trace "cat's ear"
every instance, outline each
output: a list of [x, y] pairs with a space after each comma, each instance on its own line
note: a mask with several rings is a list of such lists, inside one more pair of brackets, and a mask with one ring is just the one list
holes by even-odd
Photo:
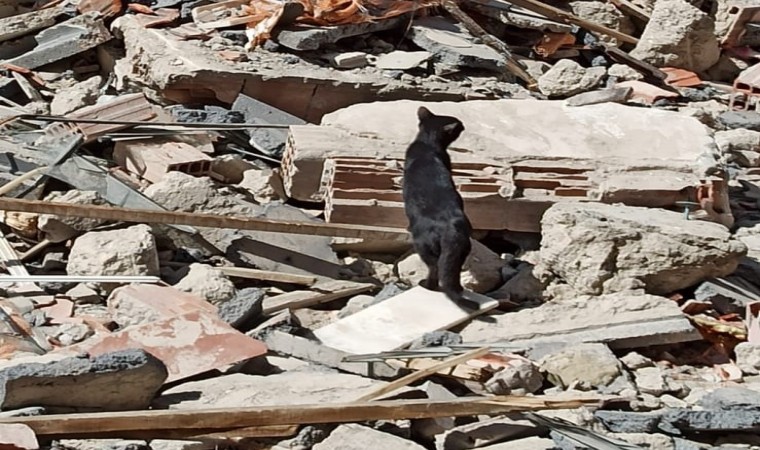
[[433, 113], [425, 107], [423, 106], [422, 106], [418, 108], [417, 114], [418, 118], [420, 121], [431, 118], [433, 115]]
[[461, 134], [464, 129], [463, 123], [459, 122], [453, 122], [442, 127], [443, 131], [452, 138], [452, 140], [457, 138]]

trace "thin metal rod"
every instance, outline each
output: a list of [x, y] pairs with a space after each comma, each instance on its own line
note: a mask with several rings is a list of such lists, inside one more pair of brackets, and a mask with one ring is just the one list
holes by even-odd
[[171, 122], [133, 121], [98, 119], [70, 118], [59, 116], [32, 114], [21, 114], [12, 117], [13, 120], [22, 119], [27, 119], [44, 121], [48, 122], [71, 123], [104, 124], [113, 125], [131, 125], [154, 126], [166, 126], [192, 128], [206, 128], [211, 127], [223, 129], [269, 128], [287, 128], [291, 126], [287, 124], [250, 124], [246, 123], [240, 124], [218, 123], [195, 123]]
[[29, 275], [27, 276], [0, 276], [0, 284], [6, 283], [29, 282], [40, 283], [38, 282], [55, 283], [71, 282], [74, 283], [130, 283], [134, 282], [139, 283], [158, 283], [161, 281], [159, 277], [153, 276], [87, 276], [65, 275]]

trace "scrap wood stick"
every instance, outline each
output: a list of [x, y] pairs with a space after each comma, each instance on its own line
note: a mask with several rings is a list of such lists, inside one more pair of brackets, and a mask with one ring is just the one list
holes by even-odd
[[229, 430], [235, 428], [268, 427], [283, 425], [333, 423], [346, 423], [375, 420], [392, 420], [481, 415], [496, 415], [513, 412], [553, 409], [571, 409], [583, 406], [600, 406], [606, 398], [600, 397], [588, 397], [565, 399], [541, 397], [496, 396], [492, 397], [469, 397], [443, 401], [419, 400], [403, 400], [361, 403], [288, 405], [190, 410], [159, 410], [89, 413], [2, 418], [0, 424], [18, 423], [27, 425], [40, 437], [68, 435], [82, 436], [109, 433], [114, 437], [136, 431], [202, 429], [208, 433], [212, 430]]
[[286, 283], [310, 286], [316, 282], [317, 278], [313, 276], [300, 275], [281, 272], [262, 270], [249, 268], [235, 267], [224, 267], [217, 267], [221, 272], [230, 277], [235, 277], [260, 280]]
[[282, 221], [253, 217], [232, 217], [217, 215], [182, 212], [146, 210], [97, 205], [79, 205], [67, 203], [59, 203], [31, 200], [0, 198], [0, 210], [48, 214], [69, 217], [78, 217], [137, 223], [154, 223], [257, 231], [340, 237], [403, 241], [408, 239], [406, 230], [402, 229], [344, 224], [333, 224], [313, 222]]
[[416, 381], [436, 373], [441, 370], [449, 368], [486, 354], [490, 351], [489, 347], [482, 347], [470, 351], [463, 354], [449, 358], [427, 368], [413, 372], [388, 384], [370, 392], [362, 396], [356, 400], [358, 402], [369, 401], [410, 384]]
[[622, 42], [633, 44], [638, 43], [638, 39], [629, 35], [607, 27], [581, 18], [573, 14], [555, 7], [548, 5], [537, 0], [507, 0], [511, 3], [518, 6], [543, 15], [550, 19], [563, 23], [573, 24], [589, 30], [615, 38]]
[[529, 88], [536, 86], [536, 81], [526, 70], [520, 63], [511, 56], [511, 52], [503, 42], [489, 33], [478, 24], [471, 17], [461, 10], [454, 0], [443, 0], [442, 5], [447, 12], [464, 26], [469, 31], [474, 35], [480, 38], [487, 45], [493, 48], [505, 57], [507, 64], [506, 69], [519, 78], [526, 82]]

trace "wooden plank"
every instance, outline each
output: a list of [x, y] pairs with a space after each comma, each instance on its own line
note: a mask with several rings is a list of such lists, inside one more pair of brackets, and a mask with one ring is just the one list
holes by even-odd
[[[591, 31], [607, 35], [625, 43], [638, 44], [638, 39], [634, 37], [607, 27], [581, 18], [571, 13], [535, 0], [509, 0], [510, 3], [540, 14], [550, 19], [563, 23], [574, 24]], [[478, 0], [468, 0], [478, 3]]]
[[361, 283], [339, 280], [331, 280], [313, 285], [311, 291], [295, 291], [264, 299], [263, 304], [263, 313], [267, 315], [272, 314], [285, 309], [291, 310], [308, 307], [355, 295], [369, 291], [376, 286], [370, 283]]
[[230, 277], [235, 277], [268, 281], [295, 284], [310, 286], [316, 282], [317, 278], [312, 276], [307, 276], [280, 272], [238, 267], [217, 267], [221, 272]]
[[349, 353], [357, 354], [382, 352], [397, 349], [410, 343], [428, 332], [447, 329], [464, 322], [497, 307], [499, 301], [471, 292], [465, 292], [465, 298], [479, 305], [479, 309], [475, 310], [466, 308], [447, 298], [444, 293], [431, 291], [417, 286], [394, 297], [372, 306], [314, 331], [314, 335], [325, 345]]
[[470, 351], [463, 354], [454, 356], [424, 369], [413, 372], [388, 384], [367, 393], [356, 400], [357, 402], [368, 401], [372, 400], [387, 394], [421, 379], [469, 360], [475, 358], [485, 355], [489, 352], [489, 347], [481, 347]]
[[80, 217], [136, 223], [155, 223], [204, 227], [289, 233], [298, 234], [388, 240], [407, 240], [407, 230], [344, 224], [328, 224], [317, 222], [280, 221], [262, 218], [238, 217], [182, 212], [171, 212], [93, 205], [81, 205], [29, 200], [0, 198], [0, 210], [29, 212], [41, 214], [50, 214], [68, 217]]
[[612, 3], [622, 12], [636, 18], [645, 24], [649, 22], [650, 18], [649, 13], [629, 0], [611, 0], [611, 4]]
[[71, 414], [2, 418], [0, 424], [21, 423], [33, 429], [38, 437], [70, 435], [84, 435], [111, 432], [115, 436], [134, 431], [200, 429], [206, 432], [216, 429], [228, 430], [234, 428], [265, 427], [300, 424], [347, 423], [376, 420], [392, 420], [483, 415], [497, 415], [512, 412], [552, 409], [572, 409], [584, 406], [599, 406], [606, 398], [592, 396], [566, 399], [554, 397], [496, 396], [492, 397], [468, 397], [445, 401], [413, 400], [384, 401], [367, 403], [315, 404], [276, 406], [262, 406], [230, 409], [226, 408], [179, 411], [175, 410], [157, 410]]

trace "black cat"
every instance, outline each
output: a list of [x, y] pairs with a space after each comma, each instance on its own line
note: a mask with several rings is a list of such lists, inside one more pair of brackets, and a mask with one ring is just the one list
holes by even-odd
[[417, 136], [406, 151], [403, 184], [404, 205], [415, 250], [429, 269], [428, 278], [419, 284], [429, 290], [441, 290], [453, 301], [463, 300], [460, 273], [463, 265], [471, 249], [470, 239], [471, 225], [464, 212], [463, 201], [456, 189], [451, 173], [451, 161], [446, 148], [458, 138], [464, 129], [463, 123], [454, 117], [435, 115], [423, 106], [418, 109], [419, 129]]

